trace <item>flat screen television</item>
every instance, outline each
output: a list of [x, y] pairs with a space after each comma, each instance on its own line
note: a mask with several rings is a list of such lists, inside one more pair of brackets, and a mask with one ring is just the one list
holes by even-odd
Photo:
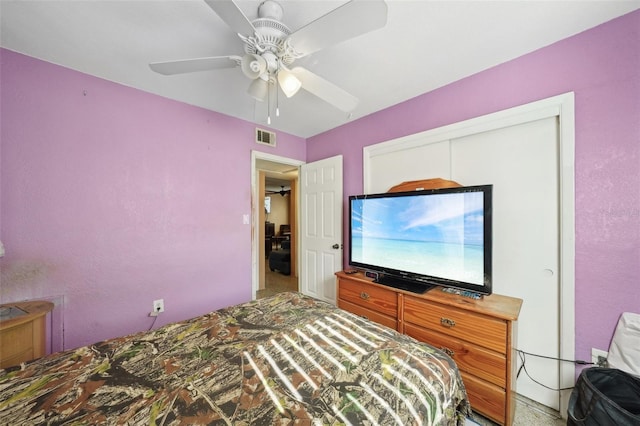
[[483, 185], [404, 192], [349, 196], [349, 263], [352, 267], [371, 271], [379, 283], [421, 294], [433, 286], [446, 286], [481, 294], [492, 294], [492, 185]]

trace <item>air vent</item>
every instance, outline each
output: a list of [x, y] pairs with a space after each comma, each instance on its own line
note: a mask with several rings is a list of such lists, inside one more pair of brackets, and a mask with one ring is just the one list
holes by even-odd
[[258, 143], [267, 145], [275, 147], [276, 145], [276, 134], [273, 132], [257, 128], [256, 129], [256, 142]]

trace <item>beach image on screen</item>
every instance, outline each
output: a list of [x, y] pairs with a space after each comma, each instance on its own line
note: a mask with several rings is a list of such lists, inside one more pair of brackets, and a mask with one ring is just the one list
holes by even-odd
[[368, 265], [375, 265], [397, 270], [475, 284], [484, 285], [483, 237], [483, 194], [479, 192], [433, 194], [426, 196], [412, 196], [354, 199], [351, 206], [352, 236], [351, 244], [352, 261]]

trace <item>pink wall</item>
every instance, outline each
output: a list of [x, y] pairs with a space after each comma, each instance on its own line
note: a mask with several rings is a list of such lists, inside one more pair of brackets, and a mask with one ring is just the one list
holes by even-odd
[[312, 161], [338, 154], [344, 155], [345, 197], [362, 192], [362, 147], [449, 124], [571, 91], [575, 92], [576, 106], [576, 246], [576, 357], [589, 360], [591, 347], [607, 349], [619, 316], [624, 311], [640, 312], [640, 10], [527, 55], [307, 140], [307, 160]]
[[64, 296], [65, 349], [148, 328], [153, 323], [148, 316], [154, 299], [164, 298], [166, 312], [159, 317], [155, 326], [190, 317], [251, 299], [251, 226], [243, 224], [243, 215], [251, 213], [250, 150], [260, 150], [304, 161], [306, 151], [304, 139], [279, 133], [277, 150], [255, 144], [253, 124], [135, 90], [5, 50], [0, 50], [2, 85], [1, 110], [1, 235], [7, 254], [1, 260], [0, 302]]
[[2, 87], [0, 126], [0, 237], [8, 251], [0, 261], [0, 302], [64, 295], [65, 348], [144, 329], [152, 325], [148, 314], [153, 299], [164, 297], [167, 311], [157, 322], [157, 326], [251, 298], [250, 226], [242, 224], [242, 215], [250, 213], [250, 150], [257, 149], [292, 158], [311, 161], [337, 154], [344, 155], [345, 196], [362, 191], [362, 147], [574, 90], [576, 102], [576, 356], [589, 359], [590, 347], [607, 348], [619, 314], [626, 310], [638, 312], [640, 305], [640, 85], [640, 10], [599, 27], [308, 140], [279, 133], [277, 150], [254, 145], [252, 124], [155, 96], [0, 49]]

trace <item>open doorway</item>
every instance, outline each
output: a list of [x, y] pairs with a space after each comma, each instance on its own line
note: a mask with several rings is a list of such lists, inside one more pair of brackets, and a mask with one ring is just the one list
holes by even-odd
[[298, 168], [303, 162], [258, 152], [252, 152], [252, 185], [253, 193], [252, 214], [253, 220], [252, 247], [253, 269], [252, 273], [254, 298], [259, 298], [285, 291], [295, 291], [299, 289], [298, 280], [298, 214]]
[[256, 298], [266, 297], [284, 291], [298, 291], [296, 259], [296, 209], [296, 195], [297, 167], [293, 169], [289, 168], [282, 172], [264, 171], [264, 206], [265, 218], [264, 225], [265, 257], [264, 279], [256, 293]]

